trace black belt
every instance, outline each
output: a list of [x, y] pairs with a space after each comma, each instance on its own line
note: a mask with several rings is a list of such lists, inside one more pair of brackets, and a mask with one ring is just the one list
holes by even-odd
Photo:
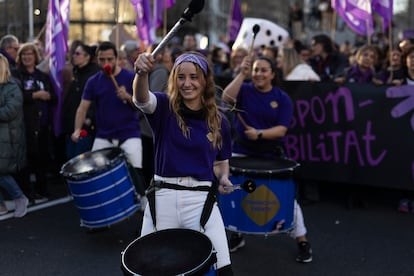
[[178, 190], [205, 191], [209, 192], [204, 206], [200, 220], [200, 223], [203, 229], [210, 216], [213, 206], [216, 201], [216, 194], [218, 185], [216, 181], [213, 181], [212, 186], [199, 186], [189, 187], [165, 182], [161, 181], [157, 181], [153, 180], [150, 185], [146, 192], [149, 204], [151, 216], [152, 216], [154, 227], [156, 228], [155, 203], [155, 191], [164, 188]]
[[153, 181], [151, 185], [147, 191], [147, 193], [151, 192], [152, 190], [156, 190], [164, 188], [176, 190], [182, 190], [201, 191], [210, 191], [211, 187], [209, 186], [197, 186], [189, 187], [176, 184], [169, 183], [161, 181]]

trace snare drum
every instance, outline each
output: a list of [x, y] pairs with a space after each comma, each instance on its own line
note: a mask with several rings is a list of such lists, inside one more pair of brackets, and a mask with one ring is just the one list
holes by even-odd
[[230, 162], [231, 180], [233, 184], [240, 184], [247, 180], [253, 180], [256, 184], [256, 190], [249, 194], [242, 190], [236, 190], [230, 194], [226, 195], [220, 195], [218, 200], [220, 208], [226, 228], [232, 231], [251, 234], [268, 234], [284, 232], [288, 231], [293, 228], [295, 190], [295, 183], [293, 179], [293, 172], [299, 164], [292, 160], [288, 159], [263, 159], [247, 157], [231, 157]]
[[70, 160], [62, 166], [61, 173], [65, 178], [80, 214], [81, 222], [81, 226], [89, 228], [95, 228], [104, 227], [120, 221], [128, 217], [138, 210], [138, 205], [136, 201], [136, 193], [130, 177], [124, 155], [121, 149], [117, 148], [107, 148], [99, 150], [85, 153]]
[[122, 269], [125, 275], [215, 275], [213, 265], [216, 261], [216, 254], [209, 238], [201, 232], [188, 229], [175, 228], [157, 231], [141, 237], [129, 244], [121, 254]]

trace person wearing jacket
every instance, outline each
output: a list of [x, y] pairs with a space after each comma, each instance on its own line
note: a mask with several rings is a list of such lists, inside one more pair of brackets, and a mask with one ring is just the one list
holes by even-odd
[[[14, 179], [11, 174], [17, 172], [25, 165], [26, 159], [26, 148], [24, 132], [23, 111], [22, 107], [23, 103], [23, 99], [22, 94], [17, 84], [12, 81], [7, 58], [0, 54], [0, 149], [0, 187], [7, 192], [10, 197], [15, 201], [15, 208], [14, 217], [23, 217], [27, 212], [28, 200]], [[0, 215], [6, 214], [8, 211], [1, 193], [0, 194]]]
[[32, 202], [38, 203], [47, 200], [48, 192], [46, 175], [51, 159], [51, 155], [50, 148], [53, 141], [52, 122], [53, 117], [52, 108], [57, 102], [57, 98], [48, 75], [36, 68], [40, 61], [40, 57], [38, 49], [34, 43], [26, 43], [20, 46], [17, 58], [17, 62], [18, 68], [12, 72], [14, 76], [20, 83], [23, 94], [23, 108], [26, 132], [27, 152], [28, 163], [26, 167], [19, 175], [25, 191]]

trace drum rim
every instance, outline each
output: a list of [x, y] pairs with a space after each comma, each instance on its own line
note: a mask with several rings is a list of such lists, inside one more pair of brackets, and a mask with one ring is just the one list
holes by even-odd
[[199, 264], [197, 267], [178, 275], [192, 275], [190, 274], [198, 271], [205, 266], [206, 263], [211, 260], [211, 259], [215, 253], [215, 251], [212, 243], [209, 237], [203, 233], [199, 231], [191, 229], [185, 228], [167, 228], [169, 229], [164, 229], [155, 231], [142, 236], [135, 239], [131, 242], [128, 245], [121, 253], [121, 262], [122, 268], [132, 275], [142, 275], [140, 274], [136, 274], [138, 273], [133, 271], [126, 265], [125, 260], [125, 256], [128, 251], [131, 247], [133, 245], [140, 240], [151, 238], [148, 236], [151, 236], [157, 234], [162, 234], [168, 232], [187, 232], [192, 234], [196, 234], [197, 236], [202, 237], [207, 240], [209, 241], [210, 247], [210, 252], [208, 256], [203, 263]]
[[[229, 168], [231, 172], [240, 173], [244, 173], [254, 175], [269, 175], [279, 173], [293, 173], [299, 166], [300, 168], [300, 163], [299, 163], [294, 160], [290, 158], [280, 158], [281, 160], [285, 160], [291, 162], [292, 166], [284, 168], [278, 169], [253, 169], [237, 167], [233, 166], [229, 163]], [[240, 156], [236, 156], [229, 159], [244, 159], [248, 160], [249, 158], [250, 157]]]
[[[123, 150], [118, 147], [107, 147], [98, 150], [85, 152], [71, 159], [64, 164], [62, 166], [60, 172], [64, 177], [75, 179], [78, 179], [78, 176], [83, 175], [87, 175], [89, 176], [105, 170], [109, 167], [111, 167], [115, 164], [119, 162], [124, 156]], [[108, 162], [103, 166], [98, 168], [94, 168], [88, 171], [82, 172], [65, 172], [65, 169], [71, 165], [96, 153], [104, 151], [108, 151], [109, 150], [118, 151], [118, 153], [116, 157]]]

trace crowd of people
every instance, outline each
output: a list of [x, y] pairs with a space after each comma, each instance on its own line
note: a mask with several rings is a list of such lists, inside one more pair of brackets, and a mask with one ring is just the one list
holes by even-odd
[[[0, 44], [0, 123], [9, 126], [1, 129], [2, 149], [0, 160], [0, 215], [8, 212], [2, 194], [16, 202], [15, 217], [26, 215], [28, 205], [45, 201], [52, 197], [48, 184], [64, 163], [84, 152], [110, 147], [121, 147], [134, 170], [136, 188], [141, 204], [145, 208], [142, 235], [164, 228], [183, 227], [204, 231], [212, 241], [217, 251], [219, 275], [231, 275], [230, 252], [235, 252], [246, 244], [241, 234], [232, 235], [228, 242], [218, 206], [214, 202], [214, 194], [218, 191], [224, 194], [231, 192], [223, 187], [232, 185], [229, 179], [229, 161], [232, 156], [254, 156], [267, 159], [286, 158], [283, 147], [284, 137], [288, 131], [293, 112], [292, 100], [279, 86], [282, 81], [301, 81], [347, 83], [371, 83], [375, 85], [414, 85], [414, 39], [407, 38], [394, 45], [389, 43], [353, 46], [348, 43], [337, 45], [325, 34], [314, 35], [308, 45], [298, 40], [292, 40], [280, 47], [267, 46], [254, 49], [231, 48], [231, 43], [221, 43], [209, 49], [198, 49], [196, 35], [186, 33], [181, 44], [170, 44], [154, 57], [150, 55], [156, 44], [144, 49], [135, 41], [127, 41], [119, 49], [109, 40], [90, 46], [81, 41], [73, 41], [67, 56], [67, 64], [63, 71], [64, 86], [61, 118], [62, 132], [58, 137], [54, 135], [53, 110], [58, 103], [46, 66], [47, 58], [39, 41], [20, 43], [18, 38], [11, 34], [1, 37]], [[312, 261], [312, 249], [306, 237], [307, 233], [301, 208], [295, 200], [293, 237], [297, 240], [299, 250], [296, 260], [304, 263]], [[250, 115], [241, 119], [233, 114], [223, 114], [226, 110], [222, 106], [232, 106]], [[182, 208], [176, 209], [174, 203], [177, 198], [187, 198]], [[209, 203], [206, 221], [199, 221]]]

